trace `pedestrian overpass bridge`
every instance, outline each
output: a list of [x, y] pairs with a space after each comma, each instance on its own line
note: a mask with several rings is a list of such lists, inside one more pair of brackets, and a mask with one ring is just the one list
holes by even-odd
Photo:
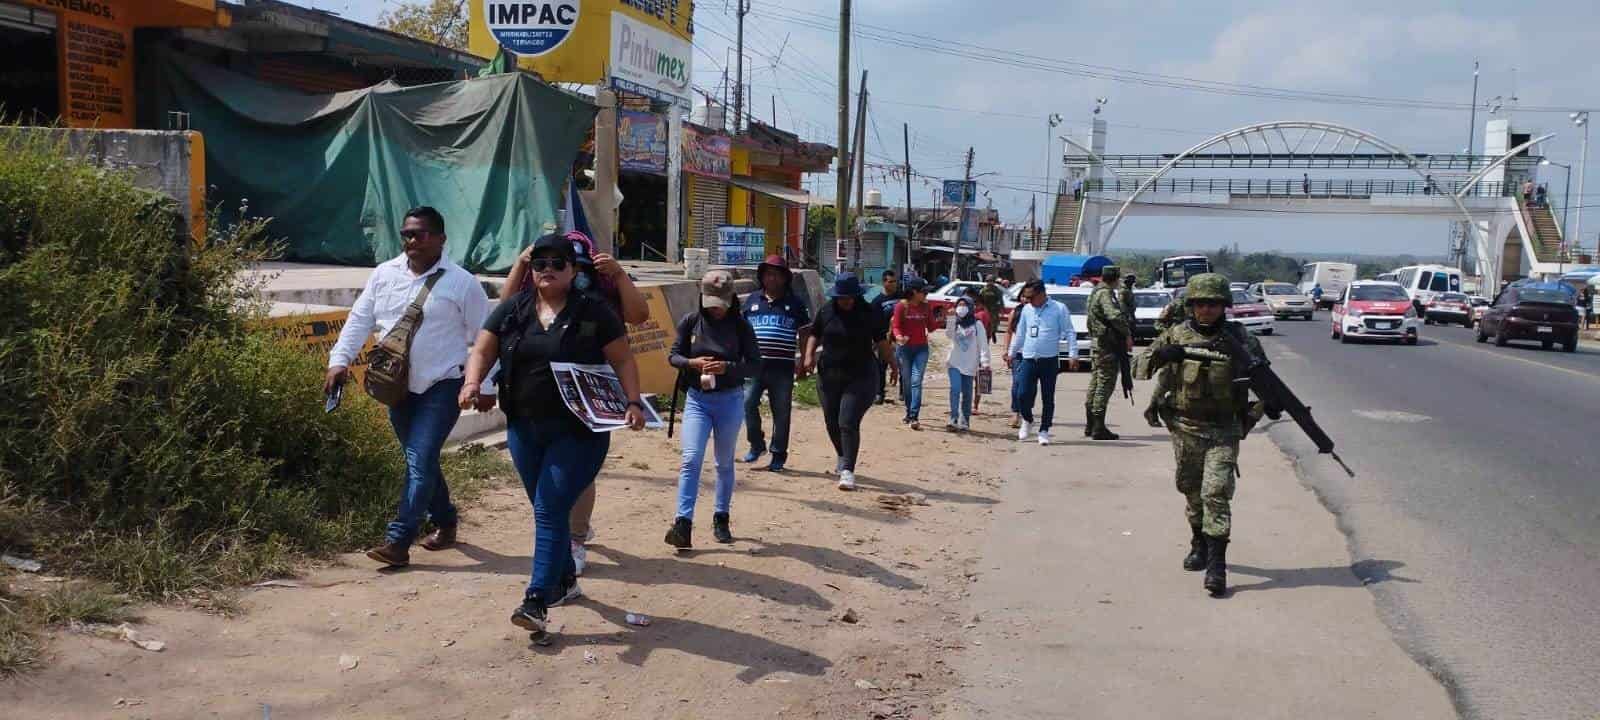
[[[1180, 153], [1151, 155], [1104, 155], [1105, 122], [1097, 120], [1086, 145], [1075, 144], [1082, 154], [1063, 154], [1064, 178], [1058, 188], [1048, 235], [1013, 248], [1012, 262], [1038, 261], [1056, 252], [1105, 253], [1122, 221], [1135, 216], [1237, 216], [1295, 214], [1435, 217], [1460, 222], [1475, 252], [1479, 277], [1504, 279], [1556, 271], [1565, 258], [1560, 230], [1547, 206], [1523, 202], [1517, 191], [1523, 181], [1533, 177], [1542, 158], [1531, 150], [1551, 135], [1533, 139], [1512, 135], [1507, 120], [1491, 121], [1485, 137], [1486, 154], [1412, 154], [1366, 132], [1326, 122], [1284, 121], [1252, 125], [1219, 134]], [[1396, 252], [1423, 253], [1429, 249], [1401, 245]], [[1492, 292], [1497, 283], [1483, 283]]]

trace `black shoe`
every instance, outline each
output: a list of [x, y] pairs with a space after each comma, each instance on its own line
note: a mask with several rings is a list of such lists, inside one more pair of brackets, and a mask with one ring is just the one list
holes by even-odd
[[713, 517], [713, 532], [716, 542], [724, 544], [730, 544], [735, 541], [731, 533], [729, 513], [715, 513]]
[[692, 522], [688, 518], [677, 517], [665, 537], [665, 542], [679, 549], [688, 549], [692, 547], [691, 537], [692, 533]]
[[510, 619], [513, 625], [533, 633], [544, 633], [547, 623], [547, 607], [541, 598], [535, 595], [526, 596], [519, 608], [513, 612]]
[[1093, 417], [1094, 427], [1094, 431], [1091, 437], [1094, 440], [1119, 440], [1121, 436], [1112, 432], [1106, 427], [1103, 413], [1098, 413]]
[[1086, 407], [1085, 423], [1084, 426], [1083, 435], [1087, 438], [1092, 437], [1096, 426], [1094, 413]]
[[1183, 569], [1190, 571], [1198, 571], [1206, 568], [1208, 556], [1206, 538], [1199, 527], [1191, 527], [1192, 534], [1191, 539], [1191, 549], [1183, 560]]
[[745, 463], [753, 463], [766, 453], [766, 449], [764, 448], [751, 447], [747, 453], [740, 459], [740, 462]]
[[763, 470], [769, 472], [781, 472], [785, 469], [786, 459], [786, 454], [781, 454], [774, 452], [769, 465], [764, 468], [758, 468], [758, 470]]
[[1208, 553], [1206, 571], [1203, 583], [1204, 588], [1214, 597], [1222, 597], [1226, 592], [1226, 549], [1229, 542], [1228, 538], [1218, 538], [1207, 536]]

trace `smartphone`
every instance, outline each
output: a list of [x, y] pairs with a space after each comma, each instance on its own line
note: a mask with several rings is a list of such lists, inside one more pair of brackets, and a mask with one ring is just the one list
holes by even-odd
[[341, 402], [344, 384], [342, 382], [335, 385], [333, 389], [325, 395], [324, 409], [325, 413], [331, 413], [338, 408]]

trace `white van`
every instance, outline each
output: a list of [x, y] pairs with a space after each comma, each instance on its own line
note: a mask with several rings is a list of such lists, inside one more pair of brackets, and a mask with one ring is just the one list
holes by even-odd
[[1316, 287], [1320, 286], [1323, 292], [1321, 299], [1317, 304], [1318, 308], [1331, 308], [1342, 294], [1346, 286], [1356, 278], [1357, 266], [1349, 263], [1333, 262], [1313, 262], [1303, 266], [1299, 284], [1300, 294], [1310, 297]]
[[1452, 292], [1461, 293], [1462, 274], [1459, 269], [1441, 265], [1419, 265], [1398, 268], [1393, 271], [1395, 281], [1403, 286], [1414, 302], [1426, 305], [1436, 293]]

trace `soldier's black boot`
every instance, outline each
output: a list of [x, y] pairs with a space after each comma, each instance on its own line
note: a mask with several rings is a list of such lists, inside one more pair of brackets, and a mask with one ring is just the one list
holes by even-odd
[[1206, 537], [1199, 527], [1192, 526], [1191, 549], [1183, 560], [1183, 568], [1188, 571], [1197, 571], [1207, 569], [1208, 551]]
[[1084, 438], [1092, 437], [1095, 427], [1095, 415], [1089, 407], [1085, 405], [1085, 423], [1083, 432]]
[[1116, 440], [1120, 439], [1120, 435], [1111, 432], [1105, 424], [1105, 413], [1096, 413], [1093, 418], [1094, 428], [1091, 438], [1095, 440]]
[[1226, 550], [1229, 540], [1225, 538], [1206, 537], [1206, 539], [1208, 543], [1206, 572], [1203, 583], [1204, 588], [1214, 597], [1222, 597], [1226, 591]]

